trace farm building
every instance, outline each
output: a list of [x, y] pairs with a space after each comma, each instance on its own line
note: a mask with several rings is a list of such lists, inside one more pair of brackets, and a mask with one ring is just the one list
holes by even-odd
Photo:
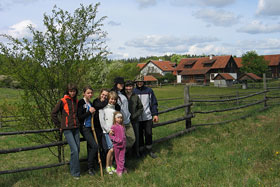
[[173, 63], [169, 61], [164, 61], [158, 60], [160, 61], [151, 60], [144, 64], [143, 63], [136, 65], [141, 68], [140, 73], [140, 74], [144, 75], [155, 74], [166, 75], [164, 74], [170, 73], [175, 74], [175, 71], [176, 63]]
[[[280, 78], [280, 54], [275, 54], [277, 55], [263, 55], [264, 59], [269, 62], [269, 70], [268, 75], [271, 75], [271, 78]], [[238, 68], [241, 68], [242, 66], [242, 58], [240, 57], [236, 58], [233, 59], [235, 60], [237, 65], [238, 65]]]
[[212, 81], [215, 76], [215, 74], [220, 73], [237, 73], [238, 75], [239, 71], [238, 68], [232, 56], [230, 55], [228, 56], [214, 56], [198, 58], [191, 58], [181, 59], [181, 60], [177, 67], [177, 82], [180, 83], [202, 83], [207, 84], [211, 81]]
[[242, 82], [242, 87], [243, 89], [247, 89], [248, 85], [247, 86], [248, 81], [252, 81], [254, 82], [262, 80], [262, 78], [258, 76], [253, 73], [244, 73], [246, 74], [242, 74], [239, 78], [238, 76], [238, 81], [241, 82]]
[[219, 87], [229, 87], [233, 85], [233, 81], [237, 79], [236, 78], [237, 74], [235, 73], [236, 74], [231, 73], [233, 74], [229, 73], [219, 73], [213, 78], [214, 82], [214, 86]]

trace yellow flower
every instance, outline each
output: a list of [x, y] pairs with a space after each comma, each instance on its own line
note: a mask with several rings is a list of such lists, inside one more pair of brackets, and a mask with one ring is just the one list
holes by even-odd
[[277, 155], [280, 153], [277, 151], [276, 154]]

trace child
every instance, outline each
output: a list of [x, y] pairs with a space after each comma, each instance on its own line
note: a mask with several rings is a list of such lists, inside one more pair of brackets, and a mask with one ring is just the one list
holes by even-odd
[[87, 142], [88, 162], [88, 174], [90, 175], [94, 175], [94, 163], [98, 149], [98, 146], [94, 138], [92, 130], [91, 125], [92, 116], [95, 111], [95, 109], [90, 101], [93, 95], [93, 89], [89, 86], [88, 86], [83, 89], [83, 99], [79, 100], [78, 105], [78, 115], [79, 121], [81, 125], [81, 133], [86, 140]]
[[115, 106], [117, 102], [118, 96], [116, 92], [112, 91], [110, 91], [108, 97], [108, 103], [103, 109], [99, 110], [99, 118], [102, 130], [103, 130], [103, 134], [106, 140], [107, 148], [108, 152], [106, 158], [106, 169], [107, 173], [111, 175], [114, 172], [116, 172], [115, 168], [112, 166], [113, 158], [113, 153], [114, 153], [113, 149], [113, 145], [111, 139], [110, 141], [109, 133], [111, 132], [111, 128], [113, 124], [113, 116], [115, 111]]
[[110, 133], [111, 141], [112, 139], [115, 154], [115, 158], [117, 166], [117, 171], [116, 171], [118, 176], [121, 177], [123, 173], [127, 172], [127, 171], [124, 166], [125, 160], [126, 142], [125, 128], [123, 124], [123, 117], [122, 113], [117, 111], [117, 112], [114, 113], [114, 120], [113, 125], [111, 128], [112, 132]]
[[[68, 144], [69, 144], [71, 150], [70, 167], [70, 172], [74, 179], [79, 179], [80, 175], [80, 168], [79, 157], [80, 145], [79, 122], [77, 118], [77, 107], [78, 101], [76, 98], [78, 91], [76, 85], [72, 84], [68, 84], [66, 91], [66, 93], [62, 99], [58, 102], [54, 108], [51, 113], [51, 117], [54, 124], [60, 128], [60, 132], [63, 132]], [[58, 113], [61, 113], [61, 122], [58, 117]]]

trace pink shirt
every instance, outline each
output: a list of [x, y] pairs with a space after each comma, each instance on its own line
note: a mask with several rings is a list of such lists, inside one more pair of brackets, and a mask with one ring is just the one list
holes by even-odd
[[126, 141], [125, 130], [124, 126], [123, 126], [119, 124], [115, 124], [110, 128], [113, 130], [114, 134], [112, 135], [110, 135], [110, 137], [112, 141], [115, 148], [125, 148], [126, 146]]

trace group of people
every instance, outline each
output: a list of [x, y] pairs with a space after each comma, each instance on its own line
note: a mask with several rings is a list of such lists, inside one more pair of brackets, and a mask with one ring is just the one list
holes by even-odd
[[[153, 122], [158, 122], [158, 105], [156, 97], [152, 89], [145, 86], [144, 77], [140, 75], [133, 81], [129, 80], [125, 82], [123, 77], [116, 77], [114, 80], [114, 86], [110, 91], [106, 89], [102, 89], [98, 97], [91, 102], [93, 95], [93, 90], [90, 86], [86, 86], [83, 90], [83, 98], [78, 101], [77, 97], [78, 93], [77, 85], [72, 84], [68, 84], [65, 94], [55, 106], [51, 113], [52, 120], [59, 128], [64, 135], [70, 147], [71, 152], [70, 163], [70, 172], [74, 179], [79, 179], [80, 175], [80, 164], [79, 160], [80, 144], [80, 132], [87, 142], [88, 172], [89, 175], [94, 175], [94, 167], [97, 159], [96, 157], [98, 151], [106, 165], [106, 172], [110, 175], [114, 173], [121, 177], [127, 170], [125, 167], [125, 155], [134, 155], [138, 157], [146, 155], [156, 158], [157, 156], [152, 150], [152, 130]], [[116, 168], [112, 165], [115, 157]]]

